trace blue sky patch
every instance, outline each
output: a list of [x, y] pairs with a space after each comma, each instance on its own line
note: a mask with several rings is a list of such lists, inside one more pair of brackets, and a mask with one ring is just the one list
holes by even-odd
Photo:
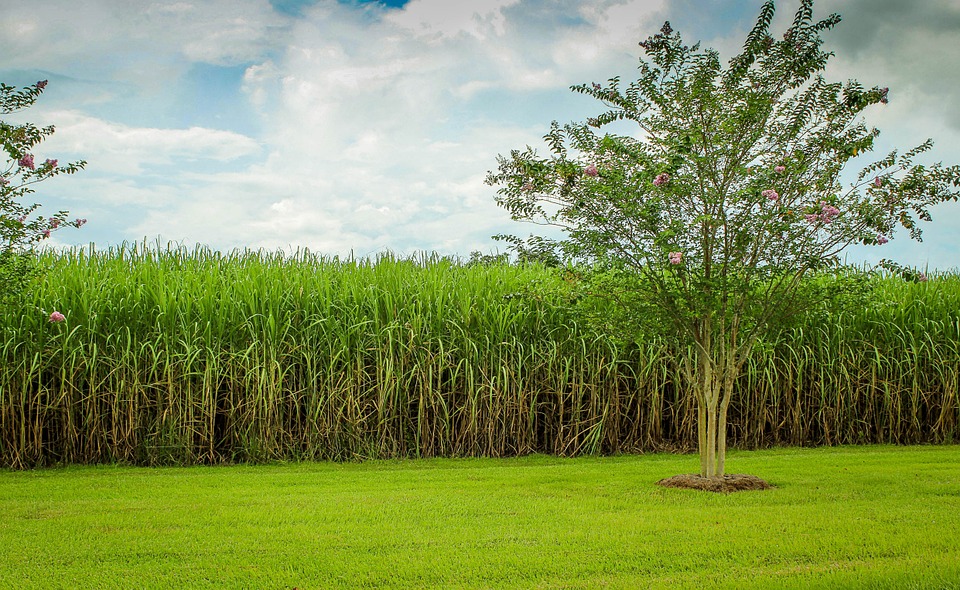
[[258, 118], [251, 108], [249, 102], [244, 100], [237, 100], [237, 96], [242, 96], [241, 87], [247, 65], [225, 67], [201, 63], [194, 63], [186, 75], [179, 89], [180, 97], [175, 103], [181, 107], [171, 116], [177, 120], [173, 126], [181, 128], [195, 126], [228, 130], [248, 135], [255, 135], [259, 130]]
[[[318, 0], [270, 0], [270, 5], [278, 12], [290, 16], [297, 17], [302, 16], [304, 8], [310, 7], [318, 2]], [[343, 4], [367, 4], [374, 3], [383, 5], [389, 8], [401, 8], [408, 3], [409, 0], [337, 0]], [[462, 1], [460, 0], [450, 0], [453, 1]]]
[[290, 16], [297, 17], [302, 16], [302, 10], [306, 7], [316, 4], [317, 0], [270, 0], [270, 5], [278, 12]]

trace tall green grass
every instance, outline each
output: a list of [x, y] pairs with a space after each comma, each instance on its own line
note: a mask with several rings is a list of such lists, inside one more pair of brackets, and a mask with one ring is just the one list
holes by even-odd
[[[563, 279], [538, 267], [465, 265], [437, 256], [360, 260], [248, 252], [230, 253], [130, 245], [99, 252], [92, 248], [42, 255], [49, 269], [23, 313], [5, 313], [0, 322], [0, 464], [16, 467], [61, 463], [124, 462], [152, 465], [288, 459], [337, 459], [443, 456], [501, 456], [539, 452], [566, 455], [689, 447], [695, 440], [694, 409], [678, 389], [666, 346], [653, 340], [626, 349], [580, 325], [563, 303]], [[960, 278], [950, 274], [920, 285], [877, 279], [887, 305], [809, 322], [757, 356], [739, 384], [741, 392], [731, 409], [733, 445], [943, 442], [958, 438], [960, 353]], [[68, 316], [62, 325], [46, 320], [53, 308]]]

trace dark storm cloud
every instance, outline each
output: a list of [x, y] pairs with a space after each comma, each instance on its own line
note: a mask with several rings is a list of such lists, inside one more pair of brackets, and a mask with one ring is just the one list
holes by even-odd
[[867, 85], [877, 84], [891, 87], [891, 99], [896, 100], [897, 94], [909, 92], [923, 101], [921, 108], [938, 110], [948, 126], [960, 130], [960, 112], [955, 106], [960, 103], [960, 74], [957, 65], [960, 60], [960, 3], [956, 0], [925, 0], [917, 2], [898, 0], [825, 0], [814, 5], [819, 18], [836, 11], [844, 18], [834, 30], [824, 35], [828, 46], [836, 52], [838, 61], [846, 64], [846, 69], [852, 69], [852, 64], [860, 64], [860, 72], [853, 76]]
[[888, 47], [895, 48], [908, 41], [915, 42], [914, 36], [918, 34], [935, 45], [936, 39], [942, 35], [956, 41], [960, 32], [960, 3], [955, 0], [924, 0], [917, 2], [897, 0], [826, 0], [814, 6], [825, 16], [829, 12], [838, 12], [844, 18], [841, 27], [842, 34], [837, 36], [835, 43], [838, 47], [856, 54]]

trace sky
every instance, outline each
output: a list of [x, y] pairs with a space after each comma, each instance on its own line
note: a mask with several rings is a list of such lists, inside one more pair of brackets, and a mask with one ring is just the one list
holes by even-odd
[[[600, 112], [601, 105], [568, 89], [573, 84], [635, 78], [642, 50], [636, 45], [668, 21], [689, 41], [716, 48], [726, 60], [739, 50], [760, 9], [762, 0], [120, 0], [37, 0], [6, 5], [0, 25], [0, 81], [17, 86], [50, 81], [36, 106], [5, 120], [56, 126], [56, 133], [36, 150], [37, 159], [87, 160], [86, 171], [39, 184], [35, 196], [48, 213], [63, 209], [88, 220], [86, 227], [56, 232], [50, 243], [59, 246], [94, 244], [101, 248], [134, 241], [289, 251], [304, 247], [321, 254], [367, 256], [388, 250], [404, 256], [425, 250], [465, 257], [473, 251], [491, 253], [505, 248], [490, 237], [501, 232], [525, 236], [539, 229], [514, 222], [493, 202], [497, 190], [483, 182], [499, 155], [530, 145], [545, 153], [542, 138], [552, 121], [581, 121]], [[960, 0], [818, 0], [814, 17], [840, 12], [843, 22], [823, 36], [835, 56], [827, 70], [827, 79], [890, 87], [890, 104], [871, 107], [865, 121], [881, 131], [875, 155], [911, 148], [930, 137], [936, 144], [924, 162], [960, 163]], [[960, 267], [960, 202], [937, 206], [919, 244], [902, 231], [886, 245], [848, 249], [846, 261], [858, 264], [888, 258], [919, 268], [947, 270]], [[779, 0], [773, 30], [781, 33], [792, 19], [799, 0]]]

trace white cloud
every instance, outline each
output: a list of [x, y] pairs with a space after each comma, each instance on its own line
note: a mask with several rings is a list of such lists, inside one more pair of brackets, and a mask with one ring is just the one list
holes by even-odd
[[157, 66], [162, 64], [200, 62], [218, 65], [235, 65], [259, 60], [267, 49], [281, 46], [289, 20], [277, 14], [266, 0], [198, 0], [191, 2], [135, 0], [85, 0], [81, 5], [73, 0], [41, 0], [27, 3], [13, 3], [5, 7], [0, 25], [0, 69], [33, 68], [51, 71], [70, 70], [71, 75], [117, 80], [117, 67], [132, 66], [123, 70], [123, 79], [140, 83], [158, 76]]
[[56, 133], [42, 145], [45, 152], [74, 154], [89, 159], [85, 154], [97, 154], [96, 159], [90, 161], [90, 168], [123, 176], [139, 174], [151, 166], [177, 164], [206, 160], [224, 162], [259, 153], [261, 148], [255, 140], [234, 132], [196, 127], [185, 129], [168, 129], [135, 127], [109, 122], [73, 111], [56, 111], [42, 114], [43, 119], [56, 122]]
[[269, 107], [272, 100], [274, 100], [279, 90], [279, 72], [273, 61], [268, 59], [264, 62], [248, 66], [244, 74], [241, 89], [248, 97], [251, 103], [260, 110]]
[[384, 20], [394, 25], [402, 31], [409, 33], [432, 44], [442, 43], [445, 39], [462, 34], [468, 34], [480, 40], [503, 36], [505, 17], [503, 11], [505, 7], [516, 5], [521, 0], [473, 0], [469, 2], [455, 2], [447, 0], [411, 0], [403, 9], [389, 13]]
[[[621, 35], [636, 27], [657, 8], [641, 2], [600, 2], [587, 19], [581, 15], [582, 3], [497, 1], [466, 3], [414, 0], [401, 11], [383, 12], [379, 18], [330, 2], [319, 3], [291, 30], [291, 44], [283, 58], [248, 69], [245, 91], [262, 105], [269, 88], [277, 88], [275, 110], [267, 112], [265, 141], [272, 153], [263, 169], [294, 183], [320, 178], [323, 186], [292, 186], [283, 198], [259, 202], [249, 220], [239, 223], [237, 231], [264, 237], [258, 243], [272, 247], [301, 244], [334, 252], [429, 249], [463, 253], [491, 247], [489, 236], [510, 225], [507, 215], [493, 204], [494, 189], [483, 184], [486, 171], [496, 167], [496, 155], [540, 140], [552, 118], [578, 115], [537, 108], [538, 92], [554, 93], [563, 100], [569, 99], [568, 85], [584, 81], [580, 73], [635, 67], [635, 57], [624, 59], [624, 48], [609, 40], [611, 28]], [[518, 123], [517, 107], [538, 113], [537, 120]], [[561, 27], [538, 23], [542, 15], [571, 22]], [[633, 11], [631, 27], [623, 26], [624, 10]]]
[[[89, 207], [90, 226], [113, 224], [112, 241], [156, 236], [223, 247], [306, 247], [328, 253], [429, 250], [463, 254], [492, 247], [491, 233], [533, 231], [515, 224], [492, 202], [496, 189], [482, 184], [486, 170], [496, 167], [496, 155], [530, 144], [537, 147], [551, 120], [580, 120], [597, 112], [597, 104], [568, 90], [569, 85], [635, 75], [639, 40], [658, 30], [666, 17], [678, 28], [711, 25], [711, 18], [690, 14], [691, 7], [707, 6], [716, 11], [722, 2], [633, 0], [413, 0], [401, 10], [324, 0], [304, 9], [302, 18], [279, 16], [265, 0], [138, 0], [134, 2], [89, 1], [83, 11], [63, 12], [73, 2], [41, 0], [35, 5], [14, 4], [0, 23], [0, 68], [37, 68], [111, 80], [94, 100], [120, 105], [118, 81], [133, 98], [124, 108], [142, 113], [144, 96], [176, 94], [179, 77], [196, 63], [245, 66], [240, 95], [262, 119], [251, 125], [260, 135], [215, 129], [216, 124], [173, 130], [161, 124], [123, 125], [84, 113], [83, 107], [48, 114], [59, 130], [50, 143], [90, 160], [90, 171], [63, 183], [78, 186], [73, 202]], [[888, 56], [878, 50], [889, 36], [864, 37], [871, 51], [837, 59], [833, 75], [905, 82], [903, 90], [891, 81], [891, 103], [878, 121], [886, 139], [911, 146], [933, 134], [948, 161], [960, 159], [956, 134], [940, 130], [955, 101], [931, 82], [940, 77], [957, 86], [949, 63], [923, 58], [936, 41], [943, 57], [956, 54], [955, 34], [945, 28], [926, 39], [920, 22]], [[703, 41], [728, 53], [739, 49], [746, 29], [714, 26], [715, 37]], [[791, 18], [796, 2], [780, 3], [779, 21]], [[870, 8], [865, 0], [851, 1], [860, 11]], [[823, 15], [839, 1], [824, 0]], [[177, 106], [188, 111], [196, 106], [185, 100]], [[756, 11], [750, 8], [745, 26], [750, 26]]]

